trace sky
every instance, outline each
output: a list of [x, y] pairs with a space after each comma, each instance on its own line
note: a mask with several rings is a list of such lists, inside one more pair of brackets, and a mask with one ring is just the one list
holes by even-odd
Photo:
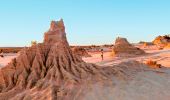
[[140, 41], [152, 41], [156, 36], [170, 33], [170, 0], [0, 0], [0, 47], [22, 46], [26, 46], [30, 45], [31, 41], [34, 40], [38, 42], [42, 42], [44, 32], [48, 31], [51, 20], [59, 20], [61, 17], [64, 21], [68, 40], [70, 45], [89, 45], [93, 44], [97, 45], [106, 44], [113, 44], [117, 36], [126, 38], [132, 43], [136, 43]]

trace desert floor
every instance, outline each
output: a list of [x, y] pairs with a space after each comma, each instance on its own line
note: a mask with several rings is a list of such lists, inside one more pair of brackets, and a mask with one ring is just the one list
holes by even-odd
[[[128, 82], [118, 79], [118, 77], [114, 77], [110, 80], [112, 80], [114, 84], [114, 86], [103, 86], [99, 84], [95, 84], [91, 86], [88, 87], [90, 87], [90, 91], [86, 92], [86, 93], [83, 98], [85, 98], [83, 100], [133, 100], [169, 100], [170, 96], [169, 92], [170, 88], [169, 83], [170, 85], [170, 79], [169, 74], [170, 76], [170, 71], [165, 68], [162, 69], [154, 70], [151, 70], [139, 72], [133, 75], [133, 74], [128, 77], [133, 78], [133, 80], [127, 81]], [[170, 67], [170, 50], [145, 50], [148, 54], [134, 57], [113, 57], [110, 52], [105, 52], [104, 55], [104, 59], [105, 60], [101, 61], [100, 52], [90, 53], [93, 57], [84, 58], [82, 59], [86, 62], [90, 63], [94, 63], [101, 66], [112, 66], [120, 63], [125, 61], [136, 60], [141, 62], [145, 62], [146, 60], [151, 59], [166, 67]], [[18, 54], [5, 54], [4, 58], [0, 58], [0, 62], [1, 68], [6, 65], [14, 58], [18, 56]], [[129, 64], [131, 65], [127, 65], [128, 68], [133, 67], [139, 65], [133, 65]], [[81, 92], [84, 89], [80, 89]]]
[[[106, 66], [110, 66], [118, 64], [122, 62], [124, 62], [132, 60], [136, 60], [140, 62], [144, 62], [143, 63], [148, 60], [151, 59], [154, 61], [157, 61], [157, 63], [162, 65], [166, 67], [170, 67], [170, 50], [145, 50], [145, 51], [147, 54], [139, 56], [131, 57], [113, 57], [111, 54], [111, 52], [104, 52], [104, 59], [102, 62], [100, 52], [92, 52], [94, 53], [90, 52], [89, 54], [93, 56], [91, 57], [89, 57], [83, 58], [84, 61], [90, 63], [94, 63], [101, 66], [105, 65]], [[4, 54], [4, 58], [0, 57], [0, 67], [2, 67], [6, 65], [14, 58], [18, 56], [18, 54], [16, 53], [10, 53], [8, 54]]]
[[12, 59], [17, 57], [19, 55], [16, 53], [6, 53], [8, 54], [4, 54], [4, 57], [0, 57], [0, 67], [7, 65]]
[[92, 56], [93, 57], [84, 58], [82, 59], [86, 62], [90, 63], [94, 63], [102, 66], [103, 65], [113, 65], [118, 64], [125, 61], [125, 62], [131, 60], [135, 60], [139, 61], [143, 63], [148, 60], [150, 59], [154, 61], [157, 61], [157, 63], [162, 65], [166, 67], [170, 67], [170, 50], [145, 50], [145, 51], [147, 54], [139, 56], [131, 57], [115, 57], [111, 56], [111, 52], [105, 52], [104, 55], [104, 59], [102, 62], [101, 58], [101, 54], [100, 52], [90, 53]]

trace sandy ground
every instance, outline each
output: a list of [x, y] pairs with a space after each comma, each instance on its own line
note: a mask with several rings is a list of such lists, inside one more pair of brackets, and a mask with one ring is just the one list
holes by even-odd
[[[130, 58], [124, 57], [115, 57], [111, 56], [111, 52], [104, 52], [104, 58], [103, 62], [101, 59], [101, 55], [100, 52], [96, 52], [90, 53], [89, 54], [93, 56], [91, 57], [89, 57], [83, 58], [84, 61], [90, 63], [94, 63], [102, 66], [103, 65], [109, 66], [113, 65], [118, 64], [125, 61], [125, 62], [131, 60], [136, 60], [142, 62], [144, 62], [150, 59], [154, 60], [152, 61], [157, 61], [157, 63], [162, 65], [166, 67], [170, 67], [170, 50], [145, 50], [148, 54], [135, 57], [128, 57]], [[18, 56], [19, 55], [15, 53], [12, 53], [8, 54], [4, 54], [4, 58], [0, 57], [0, 67], [7, 65], [12, 59]]]
[[[129, 76], [130, 78], [131, 76], [132, 80], [126, 81], [121, 80], [116, 77], [112, 77], [113, 85], [109, 86], [104, 86], [101, 84], [92, 84], [91, 86], [87, 86], [88, 89], [87, 92], [83, 89], [81, 90], [80, 88], [80, 91], [85, 91], [85, 94], [83, 98], [80, 99], [85, 100], [169, 100], [170, 96], [170, 70], [169, 70], [165, 68], [161, 69], [151, 70], [139, 72]], [[110, 52], [105, 52], [104, 55], [104, 60], [102, 61], [101, 59], [100, 52], [90, 53], [93, 57], [83, 58], [83, 60], [89, 63], [94, 63], [101, 66], [105, 65], [107, 66], [111, 66], [116, 65], [122, 62], [127, 62], [132, 60], [136, 60], [141, 62], [145, 62], [146, 60], [151, 59], [156, 61], [164, 66], [169, 67], [170, 67], [170, 50], [146, 50], [147, 53], [148, 54], [134, 57], [127, 58], [129, 57], [112, 57]], [[7, 65], [11, 60], [12, 59], [18, 56], [18, 54], [5, 54], [5, 58], [0, 58], [0, 61], [1, 67]], [[127, 67], [132, 67], [128, 65], [127, 65]], [[137, 66], [139, 65], [135, 65], [133, 66]]]
[[83, 100], [169, 100], [170, 96], [170, 85], [169, 87], [170, 82], [170, 78], [169, 76], [170, 74], [167, 75], [167, 72], [165, 75], [164, 73], [160, 75], [154, 72], [150, 71], [151, 72], [146, 71], [146, 72], [137, 73], [133, 79], [134, 80], [126, 81], [122, 81], [118, 80], [115, 78], [112, 79], [114, 83], [114, 86], [112, 87], [103, 87], [100, 85], [96, 84], [93, 86], [91, 86], [92, 88], [90, 92], [87, 92]]
[[2, 67], [8, 64], [12, 59], [17, 57], [19, 55], [16, 53], [7, 53], [9, 54], [4, 54], [4, 57], [0, 57], [0, 67]]
[[157, 61], [157, 63], [162, 65], [166, 67], [170, 67], [170, 50], [146, 50], [144, 51], [148, 54], [134, 57], [115, 57], [111, 56], [111, 53], [109, 52], [105, 52], [104, 54], [104, 58], [103, 62], [101, 59], [101, 55], [100, 52], [94, 53], [89, 53], [93, 56], [92, 57], [84, 58], [83, 59], [85, 62], [98, 64], [99, 65], [104, 65], [108, 66], [109, 65], [113, 65], [118, 64], [125, 61], [125, 62], [131, 60], [136, 60], [144, 63], [146, 61], [150, 59], [154, 60], [152, 61]]
[[[132, 80], [128, 81], [120, 81], [113, 77], [114, 86], [108, 87], [102, 87], [99, 85], [91, 86], [93, 87], [92, 90], [85, 95], [84, 100], [170, 100], [170, 85], [169, 87], [170, 81], [170, 72], [169, 68], [165, 68], [161, 69], [156, 69], [145, 71], [139, 72], [135, 74]], [[101, 61], [100, 53], [99, 52], [91, 55], [93, 56], [89, 58], [83, 58], [85, 62], [94, 63], [101, 66], [105, 65], [106, 66], [111, 66], [116, 65], [122, 62], [128, 62], [132, 60], [136, 60], [141, 62], [145, 62], [146, 60], [151, 59], [166, 67], [170, 67], [170, 50], [145, 50], [147, 54], [135, 57], [127, 58], [129, 57], [114, 57], [110, 56], [110, 52], [105, 52], [104, 55], [104, 59], [105, 60]], [[132, 67], [130, 66], [126, 65], [128, 66], [126, 67]], [[137, 66], [139, 65], [134, 65]]]

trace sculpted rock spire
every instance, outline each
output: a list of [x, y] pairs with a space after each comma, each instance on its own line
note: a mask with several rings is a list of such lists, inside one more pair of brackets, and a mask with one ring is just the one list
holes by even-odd
[[[69, 97], [76, 93], [73, 90], [75, 90], [79, 83], [90, 78], [100, 79], [104, 79], [105, 76], [101, 76], [101, 71], [103, 71], [97, 68], [99, 67], [93, 64], [88, 64], [83, 61], [79, 56], [73, 54], [71, 50], [67, 41], [66, 36], [64, 24], [62, 20], [59, 21], [52, 21], [51, 24], [50, 29], [45, 33], [44, 38], [44, 43], [35, 44], [35, 45], [24, 49], [21, 51], [19, 56], [11, 61], [8, 65], [0, 69], [0, 100], [7, 100], [11, 99], [16, 100], [24, 100], [29, 98], [31, 100], [37, 100], [38, 97], [39, 99], [40, 100], [46, 100], [50, 98], [54, 98], [52, 100], [66, 100], [73, 100]], [[60, 98], [60, 93], [64, 95]], [[65, 98], [69, 98], [69, 99], [65, 99]]]
[[66, 37], [65, 28], [63, 20], [62, 19], [59, 21], [51, 21], [50, 28], [44, 35], [44, 43], [54, 43], [61, 42], [62, 41], [67, 42]]
[[65, 28], [64, 23], [62, 18], [60, 21], [51, 21], [50, 30], [51, 31], [55, 31], [59, 30], [63, 32], [64, 34], [65, 32]]

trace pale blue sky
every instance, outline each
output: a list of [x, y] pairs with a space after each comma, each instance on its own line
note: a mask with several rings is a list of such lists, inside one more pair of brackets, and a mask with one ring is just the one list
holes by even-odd
[[170, 33], [170, 0], [0, 0], [0, 46], [22, 46], [29, 45], [31, 40], [37, 40], [38, 42], [42, 42], [44, 32], [48, 30], [49, 26], [51, 20], [58, 20], [63, 17], [65, 23], [67, 35], [68, 40], [71, 45], [78, 45], [101, 44], [109, 44], [113, 43], [116, 37], [119, 36], [125, 37], [131, 42], [139, 42], [140, 40], [147, 41], [151, 41], [155, 36]]

